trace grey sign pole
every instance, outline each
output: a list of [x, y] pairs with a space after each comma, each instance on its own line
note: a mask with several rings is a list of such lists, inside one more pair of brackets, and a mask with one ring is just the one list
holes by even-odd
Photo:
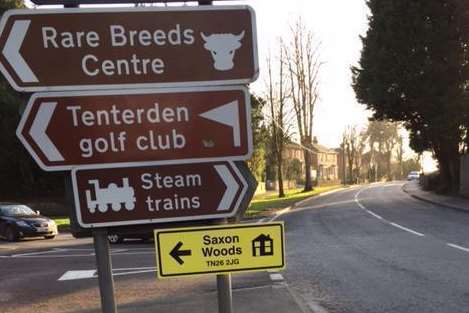
[[[218, 309], [219, 313], [233, 313], [232, 288], [231, 274], [217, 274], [217, 287], [218, 305]], [[212, 0], [199, 0], [199, 5], [212, 5]], [[225, 224], [228, 222], [225, 218], [221, 224]]]
[[[217, 287], [218, 309], [218, 313], [233, 313], [232, 289], [231, 274], [217, 274]], [[225, 219], [219, 224], [226, 224], [229, 222]]]
[[[100, 291], [102, 312], [105, 313], [117, 313], [114, 292], [114, 283], [112, 273], [112, 266], [109, 243], [107, 237], [107, 229], [98, 229], [93, 231], [93, 237], [98, 273], [98, 278]], [[64, 8], [75, 8], [79, 7], [79, 1], [71, 1], [64, 4]]]
[[114, 282], [112, 274], [112, 265], [110, 253], [110, 249], [106, 229], [99, 229], [93, 231], [94, 246], [95, 250], [98, 273], [98, 278], [100, 291], [102, 311], [104, 313], [117, 313], [117, 312], [114, 294]]
[[231, 274], [218, 274], [217, 277], [217, 287], [218, 303], [219, 313], [233, 313], [232, 294], [232, 289]]

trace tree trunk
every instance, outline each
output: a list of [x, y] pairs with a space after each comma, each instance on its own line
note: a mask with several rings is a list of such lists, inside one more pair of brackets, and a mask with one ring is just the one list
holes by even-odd
[[391, 160], [392, 162], [392, 152], [390, 151], [388, 152], [387, 153], [387, 157], [386, 155], [387, 161], [387, 171], [388, 181], [391, 181], [392, 179]]
[[350, 184], [354, 184], [355, 181], [353, 167], [353, 158], [350, 156], [349, 155], [348, 161], [349, 165], [348, 169], [349, 173], [349, 178], [348, 176], [349, 182]]
[[303, 149], [304, 154], [305, 166], [305, 182], [304, 191], [309, 191], [313, 190], [313, 184], [311, 175], [311, 171], [312, 161], [311, 152], [305, 149]]
[[283, 182], [282, 164], [283, 160], [281, 152], [280, 152], [278, 153], [277, 154], [277, 170], [278, 188], [278, 194], [279, 198], [285, 197]]
[[459, 172], [460, 164], [459, 145], [454, 142], [447, 142], [440, 145], [439, 149], [434, 149], [436, 157], [438, 161], [440, 174], [440, 186], [437, 187], [440, 191], [447, 192], [457, 193], [459, 189]]

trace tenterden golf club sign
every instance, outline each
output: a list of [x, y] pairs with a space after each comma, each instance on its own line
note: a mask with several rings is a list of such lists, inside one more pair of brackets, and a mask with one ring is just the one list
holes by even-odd
[[[21, 91], [104, 89], [123, 87], [136, 87], [190, 85], [246, 84], [257, 78], [258, 70], [254, 13], [247, 7], [228, 7], [197, 7], [93, 9], [27, 10], [14, 10], [6, 12], [1, 21], [0, 50], [0, 69], [15, 89]], [[237, 23], [226, 23], [231, 20]]]

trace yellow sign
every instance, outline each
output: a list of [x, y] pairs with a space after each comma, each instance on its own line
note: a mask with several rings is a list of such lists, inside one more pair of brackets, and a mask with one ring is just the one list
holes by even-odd
[[241, 224], [185, 228], [159, 230], [155, 230], [155, 238], [158, 278], [186, 275], [191, 275], [245, 271], [258, 271], [270, 269], [281, 269], [285, 268], [284, 245], [284, 226], [282, 222], [262, 224]]

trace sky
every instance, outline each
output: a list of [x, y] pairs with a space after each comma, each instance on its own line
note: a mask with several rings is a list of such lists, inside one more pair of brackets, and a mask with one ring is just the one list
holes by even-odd
[[278, 46], [278, 37], [282, 36], [285, 40], [289, 40], [289, 28], [300, 16], [303, 21], [314, 34], [316, 39], [321, 43], [320, 57], [324, 64], [321, 69], [320, 76], [320, 100], [315, 109], [314, 114], [313, 131], [320, 143], [330, 147], [339, 147], [344, 128], [349, 125], [364, 125], [370, 113], [365, 111], [363, 106], [357, 103], [351, 84], [351, 77], [350, 66], [355, 65], [359, 60], [361, 48], [360, 34], [365, 34], [367, 29], [367, 18], [368, 10], [364, 0], [349, 0], [345, 1], [331, 0], [291, 0], [287, 2], [281, 1], [252, 0], [243, 2], [253, 7], [256, 13], [259, 48], [259, 59], [261, 70], [259, 80], [252, 85], [253, 92], [262, 94], [265, 89], [265, 57], [270, 51], [274, 53]]
[[[314, 112], [315, 116], [314, 120], [313, 131], [321, 143], [330, 147], [338, 147], [345, 127], [349, 125], [364, 125], [369, 114], [356, 101], [351, 85], [351, 79], [350, 66], [356, 63], [360, 56], [361, 44], [359, 35], [365, 33], [367, 28], [367, 8], [364, 0], [349, 0], [345, 1], [333, 0], [290, 0], [286, 1], [276, 0], [248, 0], [244, 1], [219, 1], [215, 4], [239, 4], [250, 5], [256, 13], [257, 30], [260, 71], [259, 79], [251, 85], [251, 90], [261, 97], [265, 92], [266, 73], [265, 68], [265, 60], [270, 50], [275, 51], [278, 46], [278, 39], [281, 35], [285, 40], [289, 39], [289, 28], [300, 16], [303, 21], [314, 33], [317, 40], [321, 42], [321, 59], [324, 63], [321, 70], [320, 81], [320, 101], [317, 105]], [[26, 5], [32, 6], [27, 0]]]
[[[339, 146], [344, 129], [348, 126], [354, 126], [365, 127], [371, 112], [365, 110], [364, 106], [357, 102], [351, 84], [351, 74], [350, 67], [358, 63], [362, 46], [359, 36], [365, 35], [368, 27], [368, 9], [364, 0], [290, 0], [286, 1], [276, 0], [251, 0], [247, 1], [219, 1], [215, 4], [239, 4], [250, 5], [256, 13], [257, 31], [260, 71], [259, 79], [250, 86], [252, 91], [262, 97], [265, 92], [266, 80], [265, 61], [269, 51], [274, 52], [278, 46], [278, 37], [289, 40], [289, 27], [300, 17], [309, 29], [313, 31], [317, 40], [321, 43], [320, 57], [324, 64], [321, 69], [320, 76], [320, 101], [316, 106], [314, 112], [313, 132], [321, 144], [333, 148]], [[424, 162], [429, 170], [435, 166], [428, 154]], [[411, 149], [407, 149], [407, 156], [412, 156]]]

